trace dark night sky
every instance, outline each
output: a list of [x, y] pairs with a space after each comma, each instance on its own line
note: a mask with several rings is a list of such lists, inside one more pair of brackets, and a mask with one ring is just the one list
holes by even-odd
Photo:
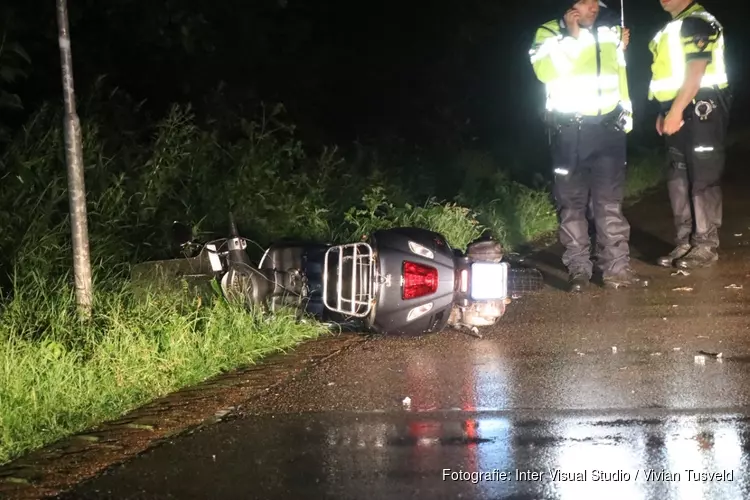
[[[111, 81], [157, 107], [171, 101], [201, 98], [221, 80], [226, 81], [231, 102], [253, 97], [285, 102], [302, 129], [326, 141], [346, 142], [357, 138], [392, 135], [423, 144], [438, 142], [471, 119], [468, 135], [477, 136], [482, 144], [513, 143], [535, 148], [542, 91], [531, 70], [526, 51], [537, 26], [564, 11], [565, 1], [507, 2], [483, 0], [400, 2], [389, 0], [365, 3], [337, 0], [289, 0], [284, 8], [278, 1], [215, 0], [211, 2], [166, 0], [157, 4], [150, 0], [70, 1], [74, 58], [78, 89], [86, 87], [99, 74], [108, 73]], [[48, 0], [40, 10], [37, 2], [14, 1], [17, 10], [14, 30], [34, 59], [34, 71], [21, 90], [27, 102], [59, 95], [59, 64], [55, 32], [54, 1]], [[654, 139], [646, 99], [650, 59], [647, 43], [668, 18], [656, 0], [626, 0], [626, 22], [633, 32], [628, 58], [638, 131]], [[725, 25], [731, 74], [737, 95], [735, 116], [740, 115], [748, 100], [739, 86], [747, 80], [747, 3], [710, 0], [703, 3]]]

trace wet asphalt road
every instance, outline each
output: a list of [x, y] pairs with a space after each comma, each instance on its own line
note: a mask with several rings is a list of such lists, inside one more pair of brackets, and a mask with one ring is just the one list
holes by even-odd
[[[635, 267], [653, 278], [648, 290], [605, 291], [594, 287], [581, 296], [571, 296], [553, 286], [564, 274], [556, 269], [560, 249], [554, 248], [532, 258], [549, 276], [550, 286], [543, 293], [516, 301], [498, 327], [483, 330], [483, 340], [452, 332], [418, 338], [379, 338], [362, 344], [281, 387], [233, 419], [167, 443], [77, 488], [68, 498], [378, 498], [581, 499], [585, 498], [662, 499], [750, 499], [750, 297], [750, 204], [746, 185], [728, 180], [721, 261], [714, 267], [683, 276], [638, 261]], [[666, 195], [661, 193], [630, 209], [634, 257], [650, 261], [665, 248], [672, 232]]]

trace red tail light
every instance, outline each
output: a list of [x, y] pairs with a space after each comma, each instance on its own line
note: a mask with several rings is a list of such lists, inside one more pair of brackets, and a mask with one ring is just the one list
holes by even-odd
[[438, 285], [438, 272], [435, 268], [411, 262], [405, 261], [403, 265], [403, 277], [404, 281], [403, 286], [402, 297], [404, 300], [422, 297], [436, 292]]

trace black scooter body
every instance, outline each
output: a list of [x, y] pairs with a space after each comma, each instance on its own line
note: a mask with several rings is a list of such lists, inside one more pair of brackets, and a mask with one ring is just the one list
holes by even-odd
[[[412, 335], [439, 331], [446, 327], [453, 306], [456, 287], [456, 269], [455, 254], [442, 235], [424, 229], [409, 227], [402, 227], [374, 232], [370, 242], [375, 251], [377, 271], [380, 277], [380, 284], [371, 325], [376, 332]], [[411, 262], [436, 269], [438, 273], [438, 284], [435, 292], [421, 297], [403, 299], [404, 262]], [[428, 312], [414, 319], [409, 319], [409, 314], [421, 306], [431, 307]], [[429, 257], [416, 253], [410, 246], [410, 242], [419, 245], [433, 254]]]
[[[453, 304], [456, 285], [455, 264], [455, 254], [441, 234], [417, 228], [394, 228], [375, 232], [368, 242], [372, 248], [375, 258], [375, 294], [373, 308], [369, 316], [361, 319], [362, 327], [382, 333], [414, 335], [442, 330], [447, 324]], [[303, 277], [298, 286], [279, 289], [268, 299], [278, 305], [282, 303], [296, 306], [295, 301], [307, 313], [322, 321], [341, 322], [350, 322], [352, 318], [326, 308], [323, 301], [323, 286], [325, 255], [331, 245], [296, 241], [276, 242], [268, 249], [259, 266], [261, 270], [274, 270], [277, 276], [298, 270]], [[438, 272], [438, 286], [436, 291], [429, 295], [412, 299], [403, 299], [403, 268], [406, 261], [435, 268]], [[407, 317], [413, 309], [429, 304], [432, 309], [413, 320]], [[418, 254], [408, 246], [411, 241], [433, 253], [432, 259]], [[333, 284], [338, 272], [334, 259], [329, 259], [329, 279]], [[329, 286], [329, 304], [335, 300], [331, 295], [334, 286]]]

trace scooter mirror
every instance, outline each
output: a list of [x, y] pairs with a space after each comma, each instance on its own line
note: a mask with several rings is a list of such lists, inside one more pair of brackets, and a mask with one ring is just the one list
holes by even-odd
[[174, 221], [172, 227], [172, 234], [173, 240], [176, 244], [181, 246], [191, 242], [193, 239], [192, 229], [185, 224], [178, 221]]

